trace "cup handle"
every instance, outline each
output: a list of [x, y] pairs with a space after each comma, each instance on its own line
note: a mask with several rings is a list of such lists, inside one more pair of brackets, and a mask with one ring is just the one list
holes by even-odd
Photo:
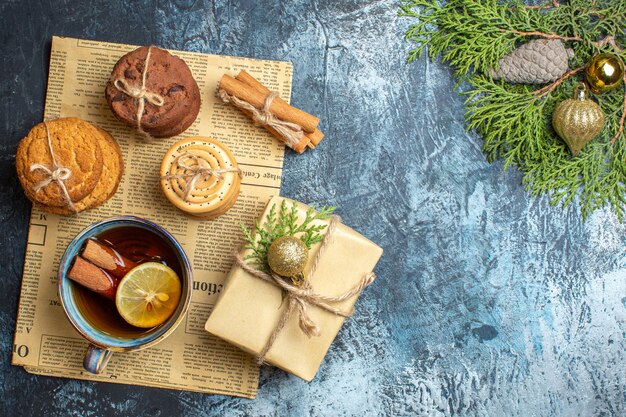
[[83, 361], [83, 367], [89, 372], [94, 374], [98, 374], [102, 372], [106, 366], [113, 352], [109, 350], [100, 348], [90, 344]]

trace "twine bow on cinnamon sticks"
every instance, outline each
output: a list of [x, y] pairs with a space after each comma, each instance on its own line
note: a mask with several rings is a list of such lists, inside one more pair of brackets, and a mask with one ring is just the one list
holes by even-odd
[[44, 171], [45, 178], [41, 181], [33, 186], [32, 190], [36, 193], [53, 182], [57, 184], [69, 209], [75, 213], [77, 212], [66, 185], [65, 181], [71, 177], [72, 173], [71, 169], [57, 164], [55, 153], [53, 150], [49, 129], [47, 123], [43, 122], [46, 132], [46, 138], [48, 147], [52, 161], [52, 167], [50, 168], [42, 164], [37, 163], [30, 165], [30, 173], [39, 170]]
[[189, 201], [191, 195], [196, 188], [197, 181], [208, 176], [214, 176], [219, 180], [223, 178], [223, 174], [231, 172], [235, 172], [242, 176], [241, 168], [235, 167], [230, 167], [214, 169], [210, 167], [207, 161], [189, 152], [183, 152], [175, 158], [172, 164], [183, 170], [183, 174], [177, 175], [166, 175], [161, 177], [162, 180], [179, 179], [186, 180], [185, 193], [182, 200]]
[[146, 56], [142, 73], [142, 77], [141, 86], [133, 85], [128, 83], [125, 78], [118, 78], [113, 81], [113, 84], [115, 88], [129, 96], [134, 98], [137, 102], [137, 109], [136, 114], [137, 124], [137, 128], [140, 133], [146, 137], [151, 138], [149, 134], [142, 129], [141, 122], [145, 109], [145, 105], [146, 101], [151, 104], [157, 106], [163, 106], [165, 102], [163, 96], [147, 90], [146, 85], [147, 74], [151, 56], [152, 47], [150, 45]]
[[219, 86], [218, 95], [224, 102], [232, 104], [240, 109], [243, 113], [252, 118], [255, 123], [261, 125], [276, 137], [298, 153], [302, 153], [307, 147], [314, 149], [325, 136], [317, 127], [320, 119], [290, 105], [280, 98], [277, 93], [270, 90], [245, 71], [241, 71], [235, 78], [228, 75], [223, 75]]
[[[286, 324], [295, 312], [298, 316], [299, 327], [308, 337], [321, 335], [318, 325], [308, 316], [308, 306], [315, 306], [332, 314], [343, 317], [348, 317], [353, 314], [353, 310], [345, 311], [332, 305], [344, 301], [358, 294], [375, 280], [376, 276], [374, 272], [366, 273], [358, 283], [346, 292], [337, 296], [327, 296], [316, 293], [307, 279], [302, 286], [295, 286], [289, 283], [283, 278], [273, 273], [269, 274], [259, 270], [246, 263], [242, 255], [238, 251], [235, 255], [237, 265], [245, 271], [255, 277], [263, 280], [285, 291], [287, 295], [287, 307], [284, 311], [278, 323], [258, 356], [258, 363], [263, 363], [266, 355], [273, 345], [276, 339]], [[316, 270], [319, 262], [332, 237], [333, 232], [341, 220], [338, 216], [332, 214], [327, 230], [316, 255], [306, 276], [311, 278]]]

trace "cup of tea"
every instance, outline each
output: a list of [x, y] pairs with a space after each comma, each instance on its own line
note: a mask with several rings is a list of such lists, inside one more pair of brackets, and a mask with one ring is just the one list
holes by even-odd
[[[61, 304], [71, 324], [90, 344], [83, 362], [84, 368], [91, 373], [100, 373], [105, 367], [113, 352], [125, 352], [144, 349], [156, 344], [170, 335], [183, 320], [191, 301], [193, 279], [191, 265], [180, 243], [167, 230], [152, 222], [135, 216], [118, 216], [92, 224], [75, 237], [68, 246], [60, 262], [58, 273], [58, 288]], [[165, 321], [152, 327], [136, 327], [123, 318], [117, 308], [115, 295], [107, 297], [92, 291], [69, 278], [73, 267], [85, 250], [86, 244], [90, 241], [101, 242], [103, 246], [112, 247], [120, 258], [126, 259], [130, 263], [140, 265], [147, 262], [156, 262], [165, 265], [175, 272], [180, 282], [180, 297], [171, 314]]]

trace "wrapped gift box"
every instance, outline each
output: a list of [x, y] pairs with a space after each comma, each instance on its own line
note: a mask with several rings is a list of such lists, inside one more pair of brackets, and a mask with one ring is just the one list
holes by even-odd
[[[221, 294], [205, 326], [207, 331], [229, 342], [258, 357], [284, 313], [288, 303], [283, 301], [282, 289], [250, 274], [235, 264], [228, 276]], [[307, 277], [315, 293], [332, 297], [347, 293], [360, 282], [366, 274], [372, 271], [383, 252], [380, 247], [345, 225], [338, 223], [319, 261], [317, 268], [312, 275]], [[313, 305], [307, 305], [308, 315], [320, 329], [320, 335], [308, 337], [299, 326], [298, 315], [293, 313], [265, 356], [265, 362], [269, 363], [308, 381], [313, 379], [322, 361], [345, 319]], [[351, 311], [359, 293], [352, 297], [332, 305], [344, 311]], [[268, 204], [261, 218], [261, 228], [270, 209], [274, 204], [278, 209], [285, 199], [275, 196]], [[308, 206], [297, 202], [299, 219], [304, 219]], [[310, 249], [309, 262], [313, 260], [320, 246], [320, 242]], [[316, 220], [315, 223], [328, 223], [330, 220]], [[287, 200], [289, 207], [294, 203]]]

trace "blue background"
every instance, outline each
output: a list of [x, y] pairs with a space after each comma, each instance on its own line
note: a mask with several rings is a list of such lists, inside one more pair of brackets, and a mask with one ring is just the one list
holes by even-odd
[[[519, 172], [486, 163], [478, 136], [464, 129], [462, 98], [456, 95], [450, 68], [423, 60], [405, 66], [408, 47], [401, 39], [409, 21], [398, 17], [395, 1], [208, 1], [204, 0], [152, 1], [95, 0], [81, 1], [4, 0], [0, 3], [2, 61], [0, 83], [0, 205], [1, 289], [0, 412], [4, 415], [309, 415], [513, 415], [526, 416], [623, 415], [626, 398], [626, 255], [626, 228], [608, 211], [598, 211], [583, 224], [576, 206], [563, 209], [549, 206], [547, 198], [530, 198], [521, 185]], [[51, 35], [68, 36], [220, 54], [293, 61], [294, 65], [293, 104], [321, 117], [326, 138], [316, 150], [303, 155], [287, 154], [281, 194], [305, 202], [337, 205], [345, 222], [382, 246], [386, 252], [376, 270], [379, 278], [358, 301], [356, 314], [345, 324], [314, 381], [309, 384], [273, 368], [263, 367], [257, 400], [34, 376], [10, 364], [30, 205], [20, 188], [14, 172], [14, 155], [19, 140], [42, 118]]]

